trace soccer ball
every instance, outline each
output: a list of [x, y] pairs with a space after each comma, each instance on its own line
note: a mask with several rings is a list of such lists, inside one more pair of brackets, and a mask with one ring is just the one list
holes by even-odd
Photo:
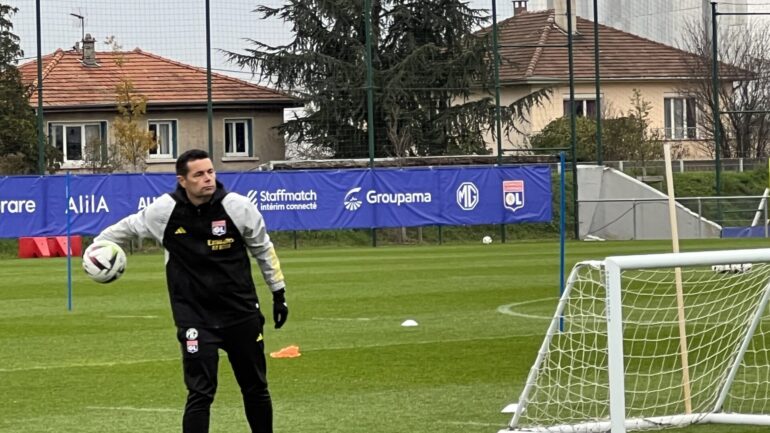
[[92, 243], [84, 252], [82, 265], [85, 272], [90, 278], [99, 283], [108, 283], [116, 280], [124, 273], [127, 261], [125, 253], [121, 247], [113, 242], [104, 240]]
[[492, 238], [489, 236], [484, 236], [482, 239], [482, 243], [486, 245], [487, 245], [492, 243]]

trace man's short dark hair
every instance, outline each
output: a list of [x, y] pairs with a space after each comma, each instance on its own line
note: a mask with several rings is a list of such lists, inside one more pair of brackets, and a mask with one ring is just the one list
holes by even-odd
[[189, 171], [188, 162], [203, 159], [210, 158], [207, 152], [203, 150], [197, 149], [192, 149], [187, 151], [186, 151], [179, 156], [176, 161], [176, 174], [181, 176], [185, 176]]

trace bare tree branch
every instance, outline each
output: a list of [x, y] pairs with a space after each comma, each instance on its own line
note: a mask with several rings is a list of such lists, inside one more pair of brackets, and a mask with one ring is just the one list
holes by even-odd
[[[731, 27], [719, 32], [717, 46], [719, 65], [719, 94], [721, 140], [720, 157], [733, 157], [756, 158], [767, 156], [770, 139], [770, 114], [761, 112], [770, 109], [770, 60], [767, 55], [770, 50], [770, 30], [766, 24], [758, 21], [744, 27]], [[685, 61], [692, 75], [699, 78], [691, 83], [690, 87], [683, 87], [678, 91], [695, 99], [699, 114], [704, 149], [714, 156], [714, 103], [712, 74], [713, 60], [711, 35], [700, 21], [685, 24], [682, 49], [694, 53], [697, 57], [688, 57]]]

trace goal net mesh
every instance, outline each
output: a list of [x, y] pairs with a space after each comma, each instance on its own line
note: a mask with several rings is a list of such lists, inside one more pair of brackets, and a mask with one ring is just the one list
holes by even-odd
[[[770, 315], [764, 308], [763, 297], [770, 279], [770, 264], [754, 264], [750, 269], [740, 268], [684, 267], [682, 273], [692, 410], [693, 415], [720, 412], [751, 414], [768, 414], [770, 409]], [[601, 261], [578, 264], [573, 271], [539, 358], [531, 373], [519, 403], [522, 412], [512, 422], [514, 430], [607, 421], [609, 417], [609, 393], [608, 348], [605, 273]], [[682, 359], [680, 349], [679, 321], [674, 268], [668, 269], [626, 270], [621, 273], [626, 419], [677, 415], [685, 413]], [[755, 320], [759, 321], [753, 336], [748, 336]], [[735, 374], [730, 374], [734, 364], [738, 366]]]

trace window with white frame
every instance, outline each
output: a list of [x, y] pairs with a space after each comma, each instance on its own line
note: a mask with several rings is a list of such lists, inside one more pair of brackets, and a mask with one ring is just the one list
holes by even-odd
[[697, 139], [696, 110], [695, 98], [677, 97], [666, 97], [664, 100], [665, 132], [665, 138], [673, 140], [693, 139]]
[[80, 162], [84, 161], [84, 157], [89, 152], [101, 154], [101, 148], [104, 144], [106, 128], [106, 122], [95, 122], [78, 124], [74, 123], [53, 123], [49, 124], [49, 132], [51, 144], [61, 152], [64, 162]]
[[225, 156], [250, 156], [251, 148], [251, 119], [225, 119]]
[[154, 145], [149, 151], [149, 158], [174, 158], [176, 151], [176, 121], [172, 120], [150, 120], [147, 127], [153, 136]]
[[[578, 99], [576, 98], [574, 102], [575, 104], [575, 109], [576, 117], [596, 117], [596, 98], [588, 99]], [[563, 101], [563, 110], [564, 116], [569, 116], [570, 112], [570, 101], [568, 98]]]

